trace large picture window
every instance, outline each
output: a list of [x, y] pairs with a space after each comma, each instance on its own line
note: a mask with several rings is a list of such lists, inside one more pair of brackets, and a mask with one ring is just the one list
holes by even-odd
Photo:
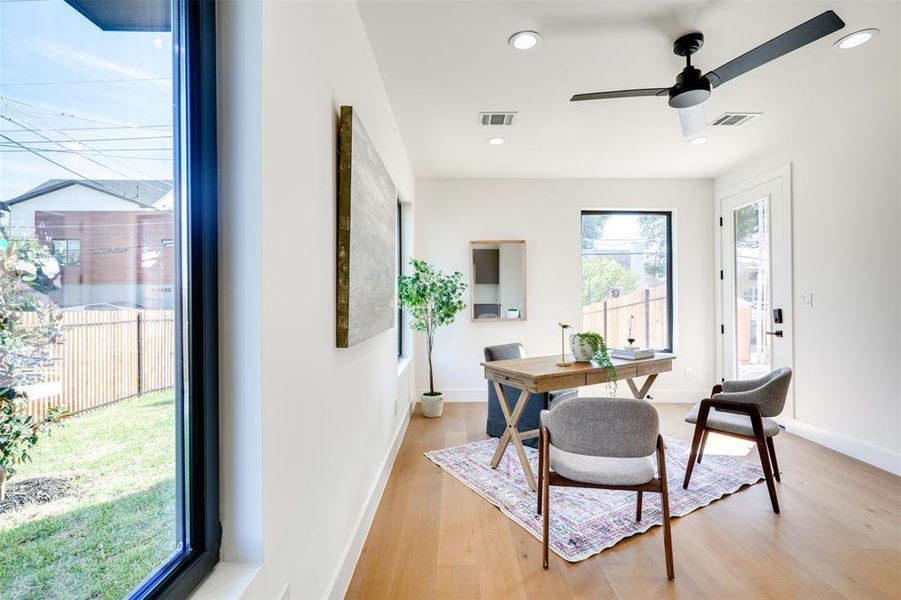
[[44, 0], [40, 2], [0, 2], [0, 350], [0, 596], [7, 598], [92, 598], [186, 596], [217, 561], [220, 531], [218, 520], [216, 273], [215, 3], [183, 0], [131, 0], [127, 2]]
[[672, 350], [672, 248], [671, 213], [655, 211], [584, 211], [581, 217], [583, 331], [595, 331], [602, 334], [610, 347], [632, 345], [663, 350]]

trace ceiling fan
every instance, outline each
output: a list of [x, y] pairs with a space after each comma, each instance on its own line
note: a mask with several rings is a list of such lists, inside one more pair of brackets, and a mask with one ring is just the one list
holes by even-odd
[[702, 103], [710, 97], [711, 90], [741, 75], [843, 28], [845, 24], [834, 11], [829, 10], [807, 21], [705, 74], [691, 64], [691, 56], [703, 46], [704, 38], [701, 32], [686, 33], [675, 41], [673, 50], [675, 54], [686, 58], [686, 66], [676, 78], [676, 82], [672, 87], [639, 89], [587, 93], [574, 95], [570, 101], [576, 101], [668, 95], [670, 106], [679, 110], [683, 136], [690, 137], [701, 131], [705, 125]]

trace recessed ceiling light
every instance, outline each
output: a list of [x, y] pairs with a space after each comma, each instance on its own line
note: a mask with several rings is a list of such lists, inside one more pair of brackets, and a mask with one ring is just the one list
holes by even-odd
[[709, 140], [705, 137], [701, 136], [700, 137], [696, 137], [689, 140], [689, 143], [694, 145], [698, 145], [706, 143]]
[[534, 31], [527, 30], [514, 33], [508, 40], [509, 45], [519, 50], [527, 50], [535, 47], [540, 43], [541, 38], [540, 34]]
[[868, 28], [847, 35], [841, 38], [834, 43], [834, 48], [843, 50], [850, 49], [862, 45], [870, 40], [879, 33], [879, 30], [874, 28]]
[[491, 137], [486, 141], [491, 145], [501, 145], [505, 143], [505, 139], [502, 137]]

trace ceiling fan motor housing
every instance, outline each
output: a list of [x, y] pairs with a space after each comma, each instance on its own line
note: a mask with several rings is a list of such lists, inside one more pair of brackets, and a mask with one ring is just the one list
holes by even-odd
[[707, 100], [711, 93], [711, 85], [708, 79], [704, 77], [699, 69], [689, 65], [677, 76], [676, 84], [669, 90], [669, 106], [676, 108], [686, 108], [700, 104]]

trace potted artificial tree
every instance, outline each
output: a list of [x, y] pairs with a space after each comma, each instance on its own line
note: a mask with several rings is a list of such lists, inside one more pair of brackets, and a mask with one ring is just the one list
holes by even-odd
[[438, 328], [451, 323], [464, 308], [463, 295], [466, 285], [460, 272], [447, 275], [424, 261], [413, 259], [409, 262], [413, 269], [412, 275], [399, 275], [398, 280], [398, 298], [400, 306], [410, 313], [412, 330], [424, 333], [426, 337], [429, 372], [429, 391], [422, 394], [421, 398], [423, 415], [427, 417], [440, 417], [443, 412], [443, 393], [435, 391], [432, 355], [435, 333]]

